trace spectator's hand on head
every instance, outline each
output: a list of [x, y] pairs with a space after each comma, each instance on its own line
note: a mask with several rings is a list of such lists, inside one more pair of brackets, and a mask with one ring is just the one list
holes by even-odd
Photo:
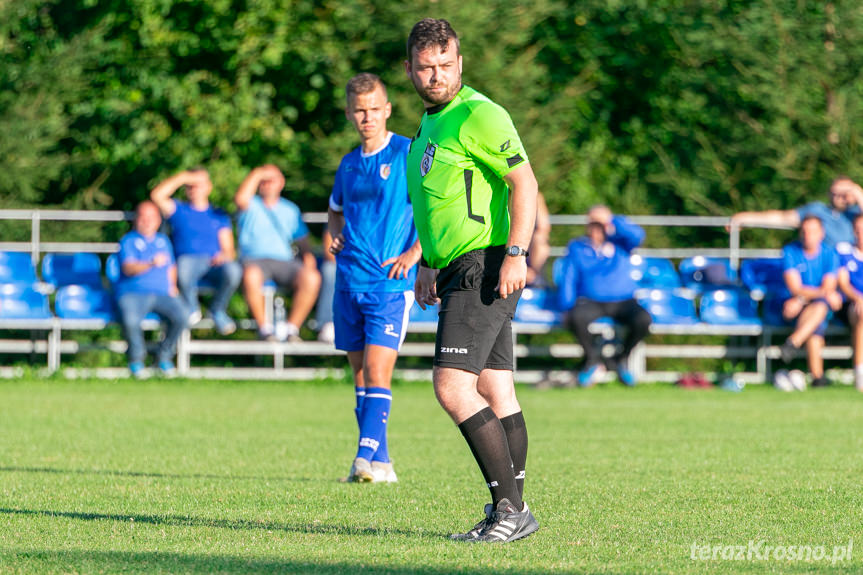
[[189, 170], [183, 172], [183, 180], [184, 185], [206, 185], [209, 180], [209, 174], [205, 171], [201, 170], [195, 171], [187, 171]]
[[285, 180], [284, 176], [279, 168], [272, 164], [266, 164], [259, 168], [258, 167], [261, 185], [271, 186], [272, 187], [280, 192], [285, 187]]
[[613, 235], [614, 231], [614, 227], [612, 221], [613, 214], [607, 206], [595, 206], [589, 211], [588, 216], [589, 222], [595, 222], [604, 226], [607, 235]]
[[167, 255], [163, 253], [158, 253], [153, 257], [152, 264], [155, 267], [163, 267], [169, 263], [169, 259]]
[[345, 239], [343, 233], [339, 233], [332, 237], [332, 243], [329, 249], [330, 253], [334, 254], [338, 254], [344, 249], [345, 245]]

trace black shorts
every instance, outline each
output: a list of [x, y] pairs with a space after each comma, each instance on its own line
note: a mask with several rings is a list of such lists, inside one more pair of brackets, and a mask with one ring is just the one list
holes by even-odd
[[468, 371], [478, 375], [484, 369], [513, 370], [513, 347], [511, 322], [522, 290], [518, 290], [503, 300], [495, 289], [498, 283], [500, 269], [505, 257], [504, 246], [493, 246], [488, 248], [469, 252], [455, 259], [439, 273], [436, 285], [441, 304], [436, 340], [434, 365]]

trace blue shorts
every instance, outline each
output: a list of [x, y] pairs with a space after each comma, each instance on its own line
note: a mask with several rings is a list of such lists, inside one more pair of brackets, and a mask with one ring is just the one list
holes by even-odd
[[398, 351], [405, 337], [409, 312], [414, 301], [414, 292], [410, 290], [402, 292], [378, 293], [367, 293], [336, 290], [333, 302], [333, 309], [335, 333], [335, 348], [344, 351], [359, 351], [364, 349], [366, 345], [377, 345], [390, 348]]

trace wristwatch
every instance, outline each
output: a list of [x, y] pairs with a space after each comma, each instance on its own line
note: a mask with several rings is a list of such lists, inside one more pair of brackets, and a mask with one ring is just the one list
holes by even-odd
[[530, 252], [518, 246], [515, 245], [507, 247], [505, 251], [506, 255], [515, 257], [520, 256], [528, 256]]

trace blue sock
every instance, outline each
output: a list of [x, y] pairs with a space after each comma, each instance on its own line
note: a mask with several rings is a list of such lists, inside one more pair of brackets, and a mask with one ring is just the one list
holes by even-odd
[[356, 402], [355, 413], [356, 418], [358, 427], [359, 428], [361, 424], [361, 415], [363, 406], [364, 398], [366, 392], [364, 387], [356, 386], [355, 389]]
[[[359, 446], [356, 457], [361, 457], [371, 461], [384, 442], [391, 403], [391, 390], [383, 388], [367, 387], [360, 419], [360, 435]], [[380, 461], [379, 457], [375, 459]]]

